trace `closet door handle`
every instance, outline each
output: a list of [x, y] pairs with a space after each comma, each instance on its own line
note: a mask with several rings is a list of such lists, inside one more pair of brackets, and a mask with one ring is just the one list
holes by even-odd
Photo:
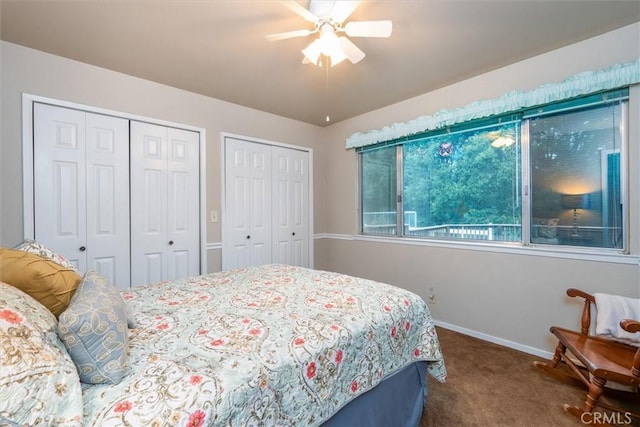
[[174, 243], [175, 242], [171, 240], [167, 243], [170, 245], [173, 245]]
[[84, 252], [86, 249], [86, 247], [85, 246], [81, 246], [79, 249], [80, 252]]
[[250, 239], [251, 237], [252, 236], [248, 235], [247, 234], [246, 239]]
[[292, 236], [295, 236], [296, 233], [294, 232], [292, 232]]

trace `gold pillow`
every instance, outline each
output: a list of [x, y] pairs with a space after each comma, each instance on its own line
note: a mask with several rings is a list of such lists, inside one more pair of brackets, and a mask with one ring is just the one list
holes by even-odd
[[0, 248], [0, 280], [17, 288], [28, 294], [49, 309], [56, 317], [66, 309], [75, 291], [81, 280], [81, 276], [73, 270], [41, 257], [24, 251]]

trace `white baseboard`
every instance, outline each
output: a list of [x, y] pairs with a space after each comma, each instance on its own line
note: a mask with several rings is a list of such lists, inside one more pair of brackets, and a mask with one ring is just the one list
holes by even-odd
[[434, 320], [435, 325], [442, 328], [447, 329], [490, 342], [506, 347], [534, 355], [548, 360], [553, 357], [553, 353], [511, 341], [472, 330], [444, 322]]

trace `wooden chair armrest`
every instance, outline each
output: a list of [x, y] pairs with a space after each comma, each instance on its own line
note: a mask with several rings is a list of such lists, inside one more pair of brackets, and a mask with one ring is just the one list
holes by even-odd
[[590, 307], [592, 303], [595, 304], [595, 297], [592, 295], [580, 290], [573, 288], [569, 288], [567, 291], [567, 295], [570, 297], [580, 297], [584, 299], [584, 305], [581, 317], [581, 333], [586, 336], [589, 332], [591, 319], [591, 311]]
[[573, 288], [569, 288], [567, 291], [567, 295], [571, 297], [581, 297], [586, 300], [592, 303], [595, 303], [595, 297], [592, 295], [578, 289]]
[[628, 332], [633, 333], [640, 332], [640, 321], [638, 321], [630, 319], [625, 319], [620, 322], [620, 324], [621, 328]]

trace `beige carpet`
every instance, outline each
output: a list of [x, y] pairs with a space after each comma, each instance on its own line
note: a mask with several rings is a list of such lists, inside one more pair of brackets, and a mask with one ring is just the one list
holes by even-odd
[[[443, 351], [448, 374], [447, 382], [442, 384], [429, 377], [429, 396], [420, 427], [495, 426], [523, 426], [539, 427], [544, 426], [557, 427], [586, 425], [562, 410], [565, 403], [582, 407], [586, 393], [585, 389], [555, 379], [533, 366], [535, 360], [545, 361], [537, 357], [445, 329], [439, 328], [438, 333]], [[640, 413], [640, 396], [636, 399], [623, 402]], [[619, 424], [639, 426], [638, 419], [629, 424]], [[616, 402], [611, 398], [603, 398], [610, 403]]]

